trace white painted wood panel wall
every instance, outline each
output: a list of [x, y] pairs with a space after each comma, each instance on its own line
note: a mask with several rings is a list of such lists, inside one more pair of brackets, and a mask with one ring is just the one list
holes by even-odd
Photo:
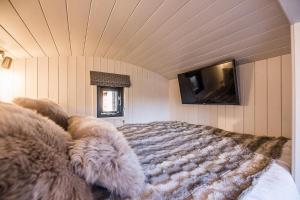
[[241, 106], [221, 105], [182, 105], [177, 79], [171, 80], [169, 85], [170, 103], [170, 116], [171, 120], [177, 120], [201, 124], [214, 126], [231, 131], [250, 134], [276, 136], [283, 136], [291, 138], [292, 130], [292, 78], [291, 57], [289, 54], [280, 56], [242, 65], [238, 67], [238, 73], [240, 84]]
[[113, 122], [118, 125], [124, 120], [128, 123], [145, 122], [161, 120], [168, 120], [168, 80], [161, 76], [155, 73], [128, 63], [97, 57], [70, 57], [63, 56], [59, 57], [46, 57], [14, 60], [11, 70], [0, 69], [0, 100], [5, 101], [9, 101], [15, 97], [20, 96], [25, 96], [33, 98], [49, 98], [58, 103], [62, 106], [71, 114], [91, 115], [96, 116], [96, 86], [90, 86], [90, 70], [124, 74], [130, 75], [132, 86], [125, 89], [125, 118], [108, 118]]

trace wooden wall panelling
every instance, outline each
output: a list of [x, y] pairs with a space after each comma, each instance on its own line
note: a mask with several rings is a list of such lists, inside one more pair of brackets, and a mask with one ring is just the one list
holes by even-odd
[[196, 105], [196, 108], [195, 108], [197, 112], [197, 116], [198, 115], [196, 123], [198, 123], [202, 125], [208, 125], [210, 124], [210, 120], [209, 105]]
[[86, 35], [86, 40], [85, 47], [84, 51], [85, 55], [91, 56], [95, 53], [98, 43], [102, 36], [109, 19], [112, 10], [115, 4], [116, 0], [108, 0], [110, 1], [104, 0], [95, 0], [97, 1], [92, 1], [90, 14], [89, 19], [88, 27]]
[[22, 20], [18, 15], [18, 14], [8, 0], [1, 0], [0, 3], [0, 23], [3, 28], [11, 35], [13, 35], [14, 39], [26, 49], [29, 53], [29, 54], [37, 56], [45, 56], [44, 52], [43, 51], [32, 35], [28, 30]]
[[226, 105], [225, 108], [225, 126], [226, 128], [224, 129], [231, 131], [232, 131], [235, 129], [233, 128], [235, 124], [235, 118], [234, 113], [235, 115], [234, 110], [234, 106], [228, 105]]
[[254, 91], [255, 83], [255, 71], [254, 73], [255, 68], [254, 63], [251, 63], [240, 66], [240, 79], [242, 84], [241, 85], [241, 97], [243, 108], [243, 122], [244, 120], [243, 127], [243, 132], [249, 134], [254, 134], [255, 132], [255, 89]]
[[83, 115], [84, 115], [86, 111], [85, 110], [86, 103], [85, 102], [86, 90], [85, 92], [86, 87], [86, 83], [85, 78], [86, 78], [85, 73], [86, 73], [85, 64], [85, 57], [81, 56], [77, 56], [79, 57], [76, 57], [76, 113]]
[[91, 0], [74, 0], [70, 1], [67, 1], [67, 10], [68, 16], [69, 30], [71, 46], [71, 52], [73, 56], [82, 56], [84, 52], [84, 46], [86, 38], [87, 28], [89, 17], [90, 12]]
[[37, 58], [29, 58], [31, 59], [26, 59], [26, 96], [30, 98], [37, 98], [38, 90], [37, 92], [38, 86], [38, 67]]
[[125, 23], [127, 23], [128, 19], [132, 14], [140, 1], [141, 0], [123, 0], [121, 1], [116, 1], [116, 3], [110, 17], [109, 22], [106, 27], [101, 37], [96, 50], [95, 55], [102, 56], [104, 56], [108, 50], [108, 49], [120, 32], [123, 28]]
[[140, 1], [136, 8], [126, 23], [109, 48], [105, 56], [110, 56], [115, 54], [120, 48], [120, 46], [123, 46], [128, 40], [133, 35], [141, 28], [154, 13], [159, 6], [163, 3], [163, 0], [154, 0], [150, 1]]
[[23, 59], [19, 60], [15, 60], [13, 63], [13, 83], [14, 81], [13, 88], [13, 96], [15, 97], [19, 97], [26, 96], [26, 61]]
[[270, 58], [267, 63], [268, 65], [268, 80], [268, 91], [268, 105], [268, 135], [273, 136], [281, 136], [281, 120], [282, 118], [281, 113], [282, 111], [281, 102], [281, 58], [280, 56], [278, 57]]
[[61, 56], [57, 59], [59, 59], [59, 66], [58, 83], [59, 89], [58, 94], [59, 94], [58, 98], [58, 102], [67, 112], [68, 110], [68, 72], [68, 57], [64, 56]]
[[49, 98], [55, 102], [58, 103], [59, 101], [59, 59], [56, 55], [56, 57], [50, 57], [49, 60]]
[[93, 112], [94, 108], [96, 110], [94, 107], [93, 100], [94, 102], [94, 97], [93, 91], [96, 86], [92, 85], [90, 85], [90, 71], [94, 70], [93, 69], [94, 64], [94, 60], [93, 57], [86, 57], [85, 60], [85, 111], [87, 115], [93, 116]]
[[77, 104], [77, 99], [76, 101], [77, 93], [76, 95], [77, 89], [76, 91], [77, 84], [76, 79], [77, 75], [76, 71], [76, 57], [68, 57], [68, 91], [68, 112], [71, 114], [76, 114], [77, 112], [76, 108]]
[[130, 77], [131, 85], [129, 89], [128, 90], [128, 105], [129, 107], [127, 109], [129, 114], [129, 118], [128, 119], [129, 123], [132, 123], [133, 121], [133, 114], [134, 116], [133, 109], [133, 102], [134, 104], [133, 97], [133, 88], [134, 84], [133, 81], [134, 83], [133, 70], [133, 66], [129, 64], [125, 64], [125, 66], [127, 73]]
[[38, 98], [48, 98], [49, 96], [49, 84], [48, 86], [49, 80], [49, 67], [48, 69], [49, 62], [49, 58], [47, 57], [42, 57], [38, 58], [38, 71], [37, 75], [38, 85], [37, 83], [38, 89]]
[[211, 126], [218, 127], [218, 107], [213, 105], [209, 106], [210, 119], [208, 120], [210, 120], [210, 124]]
[[241, 105], [208, 105], [186, 105], [181, 103], [178, 83], [177, 79], [169, 80], [169, 90], [170, 96], [169, 101], [170, 119], [175, 120], [186, 121], [190, 123], [195, 123], [194, 118], [194, 108], [198, 109], [197, 124], [207, 124], [230, 131], [249, 134], [276, 136], [283, 136], [291, 138], [291, 120], [292, 116], [291, 99], [292, 98], [291, 79], [292, 74], [291, 67], [291, 56], [289, 54], [281, 56], [267, 59], [241, 65], [237, 67], [237, 72], [240, 84], [240, 91]]
[[[93, 116], [96, 117], [97, 115], [97, 86], [92, 86], [93, 100]], [[94, 60], [93, 66], [93, 70], [96, 71], [101, 71], [101, 58], [99, 57], [94, 57], [93, 62]]]
[[13, 5], [21, 17], [23, 21], [30, 30], [30, 31], [46, 55], [51, 56], [57, 56], [58, 52], [53, 39], [51, 33], [49, 29], [39, 2], [40, 1], [34, 0], [29, 0], [25, 1], [21, 0], [10, 0], [10, 1]]
[[292, 137], [292, 114], [291, 116], [292, 110], [292, 70], [291, 57], [289, 54], [283, 56], [281, 61], [282, 63], [282, 96], [281, 101], [282, 99], [282, 136], [290, 138]]
[[263, 60], [255, 62], [255, 134], [260, 135], [267, 135], [268, 127], [268, 88], [267, 84], [268, 80], [267, 69], [267, 60]]
[[222, 105], [218, 105], [217, 108], [218, 106], [218, 128], [225, 129], [226, 129], [226, 106]]
[[71, 54], [71, 48], [69, 30], [68, 18], [66, 10], [66, 1], [62, 0], [39, 0], [40, 3], [43, 11], [44, 12], [47, 23], [51, 31], [51, 33], [53, 37], [60, 56], [70, 56]]
[[0, 24], [0, 39], [1, 37], [0, 44], [1, 48], [3, 48], [8, 54], [12, 54], [10, 55], [17, 58], [29, 58], [30, 56], [30, 54], [14, 39]]

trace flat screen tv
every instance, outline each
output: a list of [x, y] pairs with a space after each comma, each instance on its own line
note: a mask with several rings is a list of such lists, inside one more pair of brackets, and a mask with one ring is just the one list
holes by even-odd
[[239, 97], [239, 93], [236, 70], [235, 60], [229, 60], [206, 67], [184, 73], [178, 74], [178, 78], [180, 90], [181, 98], [183, 104], [206, 104], [229, 105], [240, 105]]

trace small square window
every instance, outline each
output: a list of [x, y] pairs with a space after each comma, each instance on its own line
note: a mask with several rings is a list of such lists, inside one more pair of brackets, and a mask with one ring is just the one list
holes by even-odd
[[97, 103], [98, 101], [97, 108], [97, 117], [116, 117], [123, 116], [123, 104], [124, 106], [123, 97], [123, 88], [121, 87], [102, 87], [98, 86], [97, 89]]

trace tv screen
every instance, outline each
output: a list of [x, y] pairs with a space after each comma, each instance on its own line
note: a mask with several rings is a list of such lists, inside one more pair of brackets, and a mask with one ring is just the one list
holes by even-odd
[[206, 67], [196, 70], [180, 74], [178, 74], [178, 78], [181, 96], [182, 104], [208, 104], [231, 105], [239, 105], [239, 93], [236, 73], [235, 60], [230, 60], [210, 66]]

